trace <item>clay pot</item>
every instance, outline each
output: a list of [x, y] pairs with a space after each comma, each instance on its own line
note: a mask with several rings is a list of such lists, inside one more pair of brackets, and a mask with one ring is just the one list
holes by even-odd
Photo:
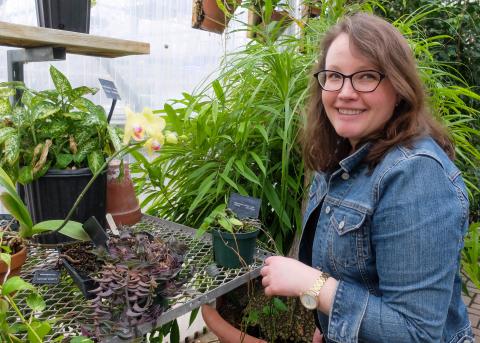
[[139, 202], [136, 196], [130, 174], [128, 164], [129, 163], [123, 162], [124, 172], [123, 177], [120, 177], [120, 169], [121, 161], [117, 160], [113, 160], [109, 165], [107, 173], [107, 199], [106, 212], [111, 214], [114, 220], [117, 225], [132, 225], [140, 221], [142, 214], [139, 206]]
[[[9, 277], [19, 275], [21, 270], [22, 265], [25, 263], [27, 256], [27, 248], [23, 247], [20, 251], [11, 256], [11, 268], [10, 272]], [[7, 271], [7, 265], [2, 261], [0, 261], [0, 284], [2, 284], [6, 273]]]
[[268, 343], [265, 341], [257, 338], [247, 334], [241, 331], [233, 326], [222, 318], [216, 309], [208, 305], [202, 305], [201, 309], [203, 320], [204, 318], [205, 323], [212, 333], [216, 335], [221, 343]]
[[216, 0], [193, 0], [192, 19], [192, 27], [195, 28], [221, 34], [223, 33], [230, 19], [238, 5], [241, 4], [242, 0], [223, 0], [223, 4], [229, 13], [227, 16], [217, 5]]

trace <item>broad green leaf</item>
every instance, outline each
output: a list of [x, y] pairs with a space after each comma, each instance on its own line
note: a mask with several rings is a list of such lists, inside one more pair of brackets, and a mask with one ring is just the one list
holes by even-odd
[[3, 285], [2, 290], [2, 295], [12, 295], [10, 294], [17, 291], [26, 290], [33, 290], [35, 289], [33, 285], [25, 281], [21, 278], [18, 276], [13, 276], [7, 280]]
[[254, 159], [260, 169], [265, 176], [266, 174], [266, 169], [262, 161], [258, 155], [255, 152], [251, 151], [250, 153], [251, 155]]
[[18, 182], [23, 185], [26, 184], [27, 184], [33, 181], [33, 170], [32, 166], [28, 165], [30, 166], [25, 166], [19, 169]]
[[15, 219], [17, 219], [21, 227], [20, 235], [23, 237], [29, 236], [30, 230], [33, 224], [30, 216], [25, 206], [17, 196], [18, 199], [8, 193], [5, 192], [0, 194], [0, 201], [3, 205]]
[[179, 343], [180, 341], [180, 335], [179, 328], [177, 320], [174, 320], [170, 331], [170, 342], [173, 343]]
[[0, 117], [10, 114], [12, 112], [12, 108], [10, 103], [9, 98], [0, 98]]
[[84, 119], [86, 114], [84, 112], [74, 111], [68, 111], [70, 112], [65, 112], [61, 114], [64, 117], [76, 121]]
[[88, 165], [93, 174], [97, 173], [101, 168], [105, 161], [105, 159], [102, 152], [98, 150], [94, 150], [88, 154]]
[[57, 91], [62, 94], [66, 94], [72, 91], [72, 87], [70, 83], [63, 73], [62, 73], [52, 65], [50, 67], [50, 74], [53, 82]]
[[49, 117], [50, 117], [59, 111], [60, 111], [60, 108], [50, 103], [46, 102], [41, 102], [34, 107], [32, 111], [34, 118], [34, 120], [43, 120]]
[[279, 298], [275, 297], [274, 297], [272, 301], [275, 308], [280, 311], [287, 311], [288, 309], [284, 302]]
[[98, 88], [93, 87], [81, 86], [73, 89], [72, 90], [69, 97], [72, 100], [83, 96], [89, 94], [95, 95], [98, 91]]
[[45, 336], [51, 331], [51, 327], [49, 323], [46, 321], [35, 321], [30, 324], [31, 328], [32, 329], [28, 328], [28, 336], [29, 342], [34, 343], [43, 343], [44, 339]]
[[14, 88], [2, 87], [0, 87], [0, 98], [4, 98], [8, 97], [13, 96], [17, 93], [16, 92]]
[[32, 294], [29, 294], [26, 300], [27, 305], [34, 311], [38, 312], [44, 310], [46, 306], [46, 304], [44, 300], [39, 294], [35, 293], [30, 293]]
[[74, 156], [74, 161], [79, 164], [87, 157], [89, 153], [90, 153], [96, 149], [97, 142], [95, 141], [88, 141], [84, 144], [79, 146], [77, 152]]
[[34, 95], [29, 91], [24, 91], [22, 95], [21, 102], [28, 107], [30, 107], [32, 104], [32, 100], [34, 97]]
[[[9, 304], [6, 299], [0, 298], [0, 314], [6, 314], [9, 308]], [[0, 322], [1, 324], [1, 320], [0, 318]]]
[[2, 261], [8, 266], [10, 266], [11, 262], [11, 255], [7, 253], [0, 253], [0, 261]]
[[12, 165], [18, 160], [20, 152], [20, 141], [18, 136], [16, 135], [11, 135], [5, 140], [4, 145], [4, 152], [5, 160], [8, 164]]
[[55, 168], [61, 169], [65, 169], [73, 160], [73, 156], [74, 155], [70, 154], [61, 153], [56, 155], [56, 161]]
[[18, 131], [11, 127], [2, 127], [4, 128], [0, 128], [0, 144], [4, 143], [6, 140], [17, 133], [17, 132]]
[[[85, 241], [89, 241], [90, 237], [88, 235], [84, 230], [81, 223], [70, 220], [59, 232], [67, 236], [78, 240]], [[49, 220], [34, 224], [32, 232], [35, 234], [43, 232], [56, 230], [63, 222], [63, 220]]]
[[113, 126], [107, 125], [107, 129], [108, 135], [113, 146], [116, 152], [122, 149], [122, 142], [117, 132]]

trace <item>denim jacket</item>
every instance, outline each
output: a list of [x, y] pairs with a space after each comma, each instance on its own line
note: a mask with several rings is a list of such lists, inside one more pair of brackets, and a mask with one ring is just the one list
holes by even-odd
[[[463, 246], [463, 237], [467, 230], [469, 205], [465, 186], [459, 171], [433, 139], [426, 137], [416, 141], [411, 148], [400, 146], [391, 149], [374, 169], [370, 171], [363, 161], [371, 145], [367, 144], [340, 162], [340, 168], [331, 174], [316, 173], [310, 189], [308, 205], [304, 217], [304, 228], [313, 211], [319, 207], [320, 215], [316, 225], [312, 251], [312, 266], [326, 272], [339, 281], [329, 316], [317, 312], [320, 325], [327, 342], [449, 342], [473, 342], [473, 335], [466, 309], [461, 297], [460, 252]], [[306, 245], [313, 244], [303, 234], [300, 247], [300, 260], [310, 264], [306, 257]]]

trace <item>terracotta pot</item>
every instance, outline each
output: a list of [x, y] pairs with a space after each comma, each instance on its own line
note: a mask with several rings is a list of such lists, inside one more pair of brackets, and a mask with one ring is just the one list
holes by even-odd
[[122, 177], [120, 177], [120, 160], [114, 160], [109, 165], [107, 173], [107, 199], [106, 212], [111, 214], [114, 220], [117, 225], [132, 225], [140, 221], [142, 214], [139, 206], [139, 202], [136, 196], [130, 174], [129, 170], [128, 163], [124, 162], [124, 173]]
[[216, 309], [208, 305], [202, 305], [201, 309], [203, 320], [204, 318], [205, 323], [212, 333], [216, 335], [221, 343], [268, 343], [265, 341], [249, 335], [241, 331], [233, 326], [222, 318]]
[[[21, 270], [22, 265], [25, 263], [27, 256], [27, 248], [23, 247], [20, 251], [11, 256], [11, 268], [10, 272], [9, 277], [17, 275], [19, 275]], [[7, 265], [2, 261], [0, 261], [0, 284], [2, 284], [6, 273], [7, 271]]]
[[223, 0], [223, 4], [230, 14], [226, 15], [217, 5], [216, 0], [193, 0], [192, 19], [192, 27], [220, 34], [223, 33], [229, 21], [235, 10], [242, 1], [243, 0]]

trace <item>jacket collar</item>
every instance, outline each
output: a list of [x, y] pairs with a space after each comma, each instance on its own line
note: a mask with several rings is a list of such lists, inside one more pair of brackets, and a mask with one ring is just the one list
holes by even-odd
[[373, 144], [370, 142], [368, 142], [364, 144], [357, 150], [352, 154], [340, 161], [339, 164], [342, 169], [347, 172], [351, 172], [355, 167], [363, 161], [363, 160], [368, 154]]

